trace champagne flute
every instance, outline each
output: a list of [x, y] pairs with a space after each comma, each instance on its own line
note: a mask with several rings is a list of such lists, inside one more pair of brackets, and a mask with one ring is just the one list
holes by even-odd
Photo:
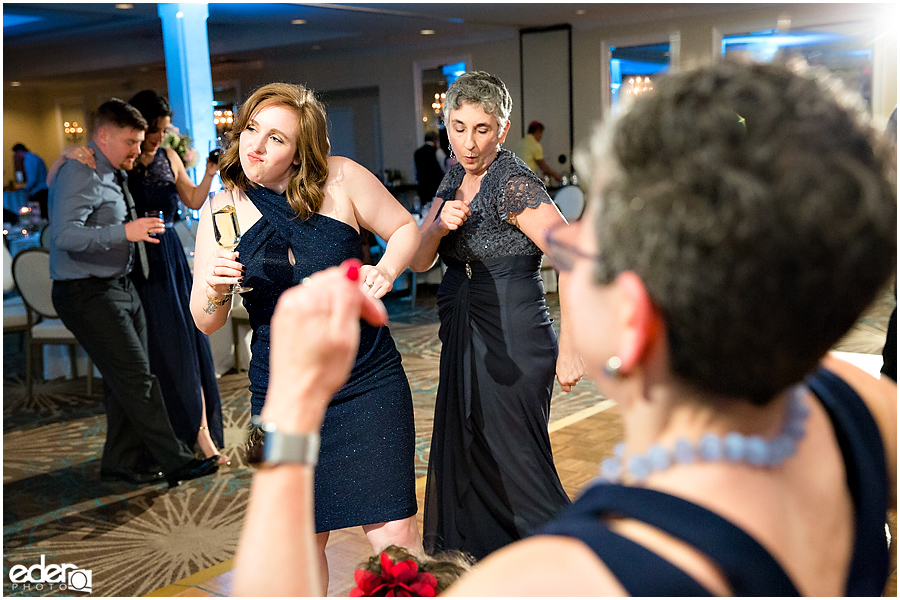
[[[234, 205], [227, 203], [217, 207], [213, 200], [216, 194], [212, 191], [209, 195], [210, 211], [212, 215], [214, 237], [220, 247], [233, 252], [241, 240], [241, 234], [236, 211]], [[253, 287], [245, 287], [234, 284], [223, 295], [232, 295], [252, 291]]]

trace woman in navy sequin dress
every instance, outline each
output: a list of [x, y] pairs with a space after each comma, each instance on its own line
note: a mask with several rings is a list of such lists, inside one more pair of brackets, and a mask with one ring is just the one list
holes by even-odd
[[[228, 189], [210, 201], [217, 206], [234, 205], [243, 236], [234, 254], [215, 246], [209, 207], [204, 208], [198, 231], [192, 310], [199, 327], [209, 333], [224, 325], [232, 297], [222, 294], [239, 281], [253, 290], [242, 295], [253, 329], [250, 371], [251, 414], [260, 415], [268, 388], [270, 319], [280, 294], [314, 273], [362, 255], [361, 226], [387, 240], [387, 249], [378, 264], [359, 268], [363, 291], [378, 299], [391, 290], [394, 279], [405, 270], [419, 243], [419, 234], [414, 220], [370, 172], [350, 159], [329, 156], [324, 108], [307, 88], [287, 84], [271, 84], [257, 90], [242, 107], [233, 130], [238, 139], [223, 155], [221, 176]], [[359, 352], [349, 381], [331, 400], [323, 428], [319, 458], [315, 473], [315, 511], [318, 548], [327, 579], [324, 549], [330, 531], [361, 524], [375, 549], [394, 543], [417, 551], [422, 546], [415, 518], [414, 429], [411, 394], [399, 355], [387, 328], [363, 324]]]
[[500, 148], [508, 132], [511, 100], [502, 81], [484, 72], [463, 74], [448, 90], [444, 113], [451, 144], [459, 163], [446, 174], [432, 207], [421, 226], [422, 242], [411, 268], [417, 271], [429, 270], [439, 253], [447, 268], [438, 292], [442, 350], [425, 500], [424, 534], [427, 551], [462, 550], [480, 559], [550, 520], [569, 501], [554, 466], [548, 430], [550, 401], [555, 373], [565, 392], [584, 374], [582, 360], [572, 347], [566, 295], [561, 290], [562, 328], [559, 345], [546, 307], [539, 270], [545, 229], [565, 222], [540, 181], [514, 154]]

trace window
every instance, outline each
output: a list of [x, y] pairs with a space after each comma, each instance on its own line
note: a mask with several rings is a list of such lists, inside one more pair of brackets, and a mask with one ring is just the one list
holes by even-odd
[[670, 62], [670, 43], [663, 43], [632, 46], [610, 46], [610, 86], [611, 102], [614, 109], [626, 96], [635, 96], [652, 89], [654, 76], [668, 71]]
[[745, 60], [768, 63], [782, 63], [794, 58], [802, 59], [811, 65], [824, 67], [842, 79], [849, 88], [858, 92], [871, 108], [872, 104], [872, 77], [874, 57], [874, 33], [846, 33], [823, 30], [810, 29], [786, 31], [773, 29], [723, 37], [721, 45], [722, 55], [729, 59]]

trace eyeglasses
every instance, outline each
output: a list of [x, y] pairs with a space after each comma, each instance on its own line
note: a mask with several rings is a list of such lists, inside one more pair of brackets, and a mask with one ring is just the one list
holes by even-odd
[[554, 265], [559, 271], [569, 271], [574, 267], [576, 260], [580, 258], [599, 263], [602, 260], [600, 254], [591, 254], [584, 251], [571, 244], [564, 242], [559, 239], [560, 233], [565, 229], [570, 231], [575, 227], [581, 226], [579, 221], [571, 224], [565, 223], [558, 224], [546, 231], [545, 236], [547, 242], [548, 254]]

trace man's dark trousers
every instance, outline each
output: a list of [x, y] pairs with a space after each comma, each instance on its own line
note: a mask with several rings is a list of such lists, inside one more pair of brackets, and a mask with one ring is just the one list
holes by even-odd
[[63, 323], [74, 334], [102, 375], [104, 383], [104, 400], [107, 417], [107, 435], [101, 465], [103, 471], [124, 470], [134, 472], [143, 470], [139, 462], [146, 448], [166, 474], [173, 472], [194, 458], [193, 453], [175, 436], [168, 418], [158, 381], [150, 372], [144, 311], [136, 290], [128, 277], [105, 279], [91, 278], [53, 282], [52, 295], [53, 303]]

